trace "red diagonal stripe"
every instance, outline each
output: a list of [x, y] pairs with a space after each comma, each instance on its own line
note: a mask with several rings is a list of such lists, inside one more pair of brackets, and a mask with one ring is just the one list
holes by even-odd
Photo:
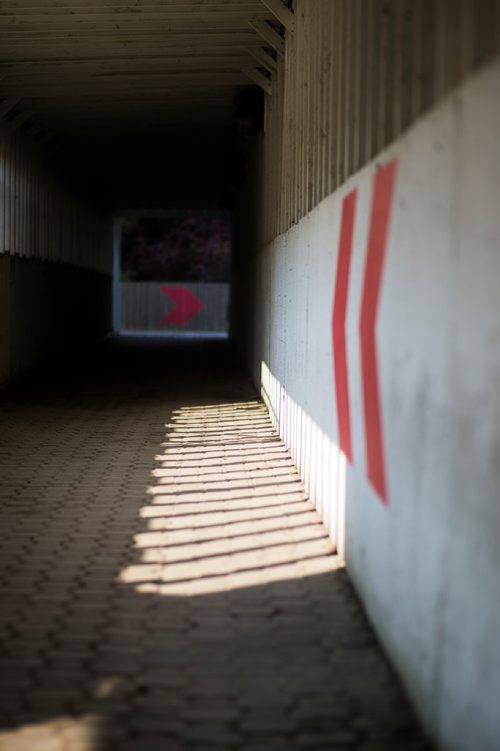
[[376, 328], [378, 307], [395, 181], [397, 164], [395, 159], [379, 170], [375, 176], [368, 236], [360, 324], [361, 352], [366, 450], [368, 479], [384, 503], [388, 502], [386, 481], [383, 432], [376, 341]]
[[352, 463], [352, 449], [348, 371], [346, 340], [346, 319], [349, 282], [357, 191], [353, 190], [343, 200], [341, 223], [339, 241], [337, 267], [332, 322], [334, 363], [339, 440], [339, 448]]

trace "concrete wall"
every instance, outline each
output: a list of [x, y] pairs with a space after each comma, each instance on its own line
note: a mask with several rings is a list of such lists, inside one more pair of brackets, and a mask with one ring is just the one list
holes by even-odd
[[[254, 310], [254, 340], [244, 344], [257, 384], [263, 384], [265, 398], [329, 526], [343, 548], [345, 502], [345, 556], [350, 573], [381, 638], [405, 682], [425, 722], [442, 747], [456, 751], [498, 751], [500, 734], [500, 491], [500, 214], [498, 200], [500, 192], [500, 62], [498, 58], [454, 91], [401, 138], [236, 272], [233, 290], [243, 310]], [[344, 198], [356, 190], [350, 264], [344, 264], [350, 247], [348, 230], [341, 233], [341, 218], [350, 223]], [[346, 302], [346, 383], [342, 378], [342, 295]], [[332, 330], [335, 288], [339, 297], [334, 361]], [[337, 286], [340, 236], [344, 237], [344, 261]], [[346, 459], [346, 424], [351, 432], [352, 461]], [[350, 415], [341, 411], [348, 394]]]

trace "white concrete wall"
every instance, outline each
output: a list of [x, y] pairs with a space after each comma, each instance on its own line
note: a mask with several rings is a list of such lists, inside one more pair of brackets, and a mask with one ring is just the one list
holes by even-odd
[[[260, 382], [263, 373], [264, 395], [334, 535], [341, 534], [343, 491], [346, 498], [345, 561], [378, 632], [405, 681], [424, 720], [444, 748], [459, 751], [497, 751], [500, 747], [500, 99], [500, 62], [498, 58], [416, 124], [411, 131], [258, 255], [254, 374]], [[377, 168], [397, 158], [397, 173], [377, 322], [377, 339], [387, 493], [385, 504], [367, 480], [360, 354], [359, 322], [370, 207]], [[347, 314], [347, 346], [354, 463], [346, 463], [346, 475], [339, 455], [332, 348], [331, 322], [342, 199], [354, 187], [358, 192]]]

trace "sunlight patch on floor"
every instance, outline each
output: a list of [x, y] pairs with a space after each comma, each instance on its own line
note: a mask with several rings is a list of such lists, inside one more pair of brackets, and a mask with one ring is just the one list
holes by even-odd
[[90, 751], [99, 748], [100, 740], [100, 733], [102, 721], [97, 715], [87, 715], [80, 717], [63, 717], [52, 719], [46, 722], [23, 726], [18, 729], [0, 732], [0, 751], [66, 751], [73, 749], [80, 751], [86, 750]]
[[265, 406], [258, 400], [239, 403], [188, 407], [175, 410], [166, 426], [166, 440], [161, 444], [162, 450], [155, 458], [157, 466], [152, 471], [153, 482], [147, 490], [148, 500], [139, 511], [145, 530], [135, 535], [134, 544], [139, 559], [121, 572], [118, 580], [142, 593], [183, 596], [201, 595], [325, 573], [341, 566], [330, 539], [305, 491], [292, 460], [270, 420]]

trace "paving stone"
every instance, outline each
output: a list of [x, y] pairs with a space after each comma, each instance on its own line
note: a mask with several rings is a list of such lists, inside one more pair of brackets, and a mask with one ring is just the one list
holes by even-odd
[[359, 606], [343, 569], [286, 450], [256, 394], [224, 343], [190, 345], [114, 340], [100, 347], [90, 360], [12, 388], [0, 396], [2, 427], [0, 434], [0, 751], [288, 751], [312, 749], [334, 751], [424, 751], [429, 748]]

